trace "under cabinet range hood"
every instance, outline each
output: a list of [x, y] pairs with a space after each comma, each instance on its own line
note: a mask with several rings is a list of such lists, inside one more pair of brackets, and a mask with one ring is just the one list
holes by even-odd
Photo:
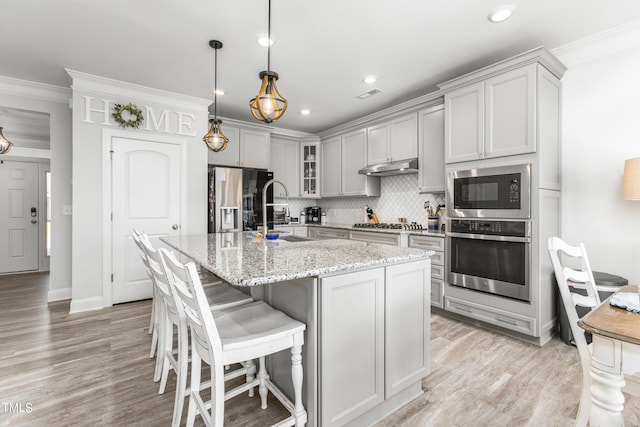
[[358, 171], [359, 174], [374, 176], [385, 176], [418, 173], [418, 161], [417, 157], [412, 159], [370, 165]]

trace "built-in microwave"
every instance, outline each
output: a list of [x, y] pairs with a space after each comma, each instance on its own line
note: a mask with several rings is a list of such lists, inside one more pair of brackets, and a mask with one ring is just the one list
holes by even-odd
[[531, 177], [531, 164], [525, 164], [496, 167], [452, 171], [448, 172], [447, 189], [447, 209], [450, 217], [465, 218], [510, 218], [530, 219]]

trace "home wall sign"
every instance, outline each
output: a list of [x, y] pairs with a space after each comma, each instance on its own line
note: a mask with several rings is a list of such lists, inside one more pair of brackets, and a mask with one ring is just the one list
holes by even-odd
[[[144, 123], [144, 127], [140, 130], [161, 132], [168, 134], [172, 133], [187, 136], [196, 136], [196, 131], [194, 128], [195, 118], [194, 114], [167, 109], [162, 109], [160, 113], [152, 107], [144, 105], [141, 110], [134, 104], [130, 104], [136, 112], [136, 115], [127, 110], [128, 105], [124, 105], [118, 104], [111, 100], [102, 98], [96, 98], [84, 95], [82, 97], [85, 103], [84, 114], [84, 118], [81, 122], [92, 124], [96, 123], [105, 126], [113, 126], [114, 123], [124, 127], [115, 117], [116, 111], [128, 111], [132, 116], [122, 117], [123, 121], [134, 122], [128, 125], [137, 128]], [[112, 115], [110, 105], [115, 107]], [[134, 124], [141, 119], [137, 126]]]

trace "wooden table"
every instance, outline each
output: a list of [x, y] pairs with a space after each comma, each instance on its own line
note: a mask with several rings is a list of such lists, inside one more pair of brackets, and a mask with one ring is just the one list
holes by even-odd
[[[583, 317], [578, 323], [581, 328], [593, 334], [593, 345], [591, 359], [591, 389], [590, 426], [624, 426], [623, 412], [625, 399], [621, 388], [628, 386], [625, 390], [633, 394], [638, 394], [640, 381], [640, 314], [635, 313], [610, 305], [608, 298], [598, 307]], [[638, 293], [638, 286], [625, 286], [619, 292]]]

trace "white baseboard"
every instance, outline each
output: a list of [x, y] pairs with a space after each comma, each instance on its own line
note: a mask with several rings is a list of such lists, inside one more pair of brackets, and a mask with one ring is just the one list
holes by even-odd
[[70, 314], [75, 313], [94, 310], [105, 308], [103, 306], [103, 300], [102, 296], [99, 297], [95, 297], [80, 299], [72, 299], [70, 306]]
[[71, 299], [72, 295], [72, 289], [73, 288], [69, 287], [65, 288], [49, 290], [47, 298], [47, 302], [51, 302]]

